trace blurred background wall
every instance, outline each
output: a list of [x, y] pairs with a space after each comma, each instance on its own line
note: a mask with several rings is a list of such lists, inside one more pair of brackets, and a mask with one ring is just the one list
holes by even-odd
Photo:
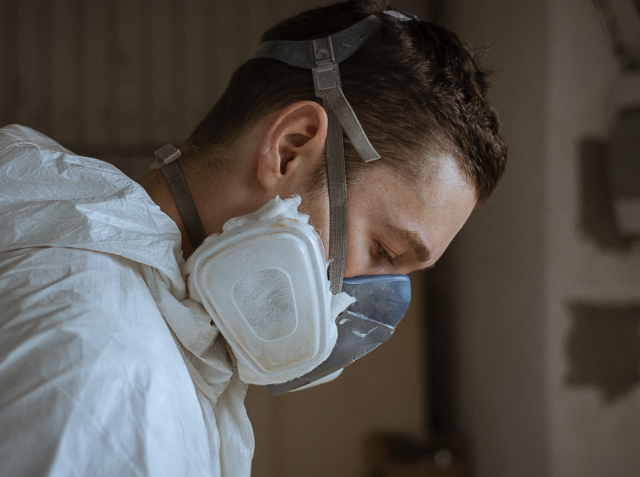
[[[587, 0], [451, 0], [443, 2], [440, 20], [477, 46], [489, 46], [486, 56], [498, 74], [492, 97], [502, 119], [511, 150], [506, 175], [488, 204], [473, 215], [450, 251], [455, 261], [457, 309], [457, 404], [459, 423], [471, 439], [476, 475], [483, 477], [533, 476], [582, 477], [640, 475], [640, 388], [638, 384], [638, 314], [631, 315], [629, 330], [616, 336], [614, 331], [622, 326], [614, 310], [635, 308], [640, 302], [640, 251], [634, 243], [624, 249], [606, 248], [590, 238], [582, 223], [583, 199], [597, 194], [595, 187], [584, 191], [582, 144], [588, 137], [607, 142], [615, 131], [613, 100], [620, 85], [621, 69], [608, 42], [595, 2]], [[575, 358], [573, 347], [581, 323], [571, 311], [575, 304], [614, 312], [600, 314], [588, 353]], [[596, 376], [613, 377], [626, 366], [632, 375], [613, 397], [610, 387]], [[626, 365], [616, 359], [627, 351], [636, 356]], [[589, 368], [581, 379], [575, 378], [583, 367]], [[606, 220], [595, 227], [606, 228]]]
[[[340, 379], [320, 387], [275, 398], [259, 387], [252, 387], [246, 401], [257, 435], [253, 476], [364, 476], [371, 456], [365, 453], [364, 439], [379, 431], [399, 431], [422, 437], [444, 432], [455, 434], [463, 444], [467, 475], [482, 477], [628, 477], [640, 475], [640, 391], [636, 371], [615, 385], [592, 376], [588, 363], [599, 369], [599, 376], [618, 376], [621, 367], [632, 368], [637, 337], [637, 311], [640, 304], [640, 251], [633, 241], [622, 247], [604, 247], [581, 228], [585, 192], [583, 170], [585, 140], [606, 145], [614, 128], [613, 100], [621, 75], [592, 0], [431, 0], [398, 0], [395, 5], [451, 28], [475, 46], [497, 73], [492, 99], [502, 118], [511, 153], [507, 173], [490, 201], [475, 213], [436, 270], [413, 277], [414, 304], [393, 339], [378, 351], [348, 368]], [[155, 148], [167, 142], [181, 143], [221, 94], [234, 68], [252, 55], [261, 32], [280, 19], [331, 0], [0, 0], [0, 126], [15, 122], [37, 129], [79, 153], [111, 161], [136, 179], [145, 173]], [[588, 354], [573, 353], [586, 340]], [[615, 361], [628, 346], [627, 361]], [[580, 335], [581, 322], [592, 326]]]

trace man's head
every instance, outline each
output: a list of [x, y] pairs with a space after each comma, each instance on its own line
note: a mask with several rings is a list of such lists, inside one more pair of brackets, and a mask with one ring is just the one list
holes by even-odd
[[[370, 140], [382, 158], [374, 163], [363, 163], [345, 135], [345, 152], [349, 190], [349, 236], [346, 277], [357, 274], [402, 273], [431, 265], [437, 259], [476, 205], [488, 198], [503, 171], [506, 152], [497, 115], [487, 103], [485, 74], [477, 67], [470, 50], [455, 35], [435, 25], [419, 21], [402, 22], [381, 12], [389, 8], [386, 2], [358, 1], [343, 3], [306, 12], [278, 24], [263, 36], [263, 40], [304, 40], [324, 37], [342, 30], [375, 13], [383, 25], [351, 58], [340, 64], [341, 87]], [[234, 201], [227, 202], [226, 218], [253, 211], [275, 195], [286, 196], [297, 193], [303, 196], [303, 205], [327, 245], [328, 218], [324, 146], [327, 130], [327, 115], [316, 99], [311, 72], [268, 59], [251, 59], [237, 70], [223, 96], [181, 149], [185, 156], [184, 164], [192, 177], [205, 175], [225, 184], [234, 183]], [[218, 231], [220, 223], [212, 219], [208, 232]], [[427, 247], [431, 255], [427, 260], [420, 250]]]
[[[383, 158], [376, 164], [364, 164], [345, 136], [345, 155], [349, 180], [357, 179], [361, 170], [386, 164], [390, 165], [411, 183], [423, 178], [439, 167], [436, 157], [446, 154], [452, 157], [477, 191], [479, 203], [484, 202], [492, 192], [503, 170], [506, 157], [506, 148], [500, 134], [500, 124], [496, 113], [488, 104], [486, 75], [475, 63], [471, 49], [454, 34], [434, 24], [418, 21], [402, 22], [381, 12], [390, 9], [388, 2], [364, 0], [337, 4], [305, 12], [281, 22], [263, 35], [262, 40], [306, 40], [324, 37], [345, 29], [371, 14], [377, 14], [384, 26], [350, 58], [340, 65], [342, 88], [371, 142]], [[225, 93], [182, 148], [183, 152], [197, 151], [203, 153], [223, 150], [236, 142], [251, 125], [268, 114], [298, 101], [316, 101], [312, 76], [309, 71], [292, 67], [278, 61], [266, 59], [251, 59], [235, 72]], [[323, 185], [324, 167], [318, 167], [313, 186]], [[225, 164], [213, 164], [224, 170]]]

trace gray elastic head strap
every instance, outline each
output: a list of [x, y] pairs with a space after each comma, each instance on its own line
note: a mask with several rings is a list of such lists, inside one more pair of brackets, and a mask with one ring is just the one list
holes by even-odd
[[[346, 133], [360, 157], [366, 162], [377, 160], [380, 156], [371, 145], [362, 127], [342, 91], [341, 87], [338, 64], [352, 56], [383, 24], [376, 15], [371, 15], [352, 26], [331, 36], [315, 40], [299, 41], [269, 41], [262, 43], [252, 58], [274, 59], [294, 67], [312, 70], [316, 96], [321, 98], [328, 117], [328, 129], [326, 143], [327, 169], [327, 181], [330, 207], [329, 254], [330, 259], [329, 274], [332, 294], [341, 292], [346, 262], [347, 240], [347, 195], [343, 132]], [[388, 11], [384, 12], [402, 21], [412, 20], [416, 18], [401, 11]]]
[[176, 161], [181, 156], [181, 152], [172, 145], [167, 144], [155, 152], [156, 162], [150, 167], [153, 169], [160, 169], [164, 176], [190, 242], [194, 250], [206, 239], [206, 234], [184, 177]]
[[347, 239], [347, 197], [343, 131], [347, 133], [359, 155], [366, 161], [371, 161], [381, 158], [371, 145], [358, 120], [342, 91], [341, 87], [338, 64], [353, 55], [381, 26], [381, 21], [373, 14], [345, 30], [325, 38], [303, 41], [269, 41], [262, 44], [252, 58], [265, 58], [277, 60], [294, 67], [312, 70], [316, 96], [321, 98], [328, 117], [328, 128], [326, 142], [327, 170], [327, 180], [329, 199], [329, 255], [330, 261], [329, 274], [333, 294], [341, 292], [346, 261]]

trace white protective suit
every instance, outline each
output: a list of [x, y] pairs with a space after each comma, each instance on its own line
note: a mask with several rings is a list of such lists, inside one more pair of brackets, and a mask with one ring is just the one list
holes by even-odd
[[188, 298], [182, 273], [181, 235], [174, 222], [154, 204], [143, 188], [112, 166], [97, 160], [76, 156], [47, 137], [25, 127], [11, 126], [0, 129], [0, 476], [200, 476], [249, 477], [254, 444], [252, 430], [244, 408], [245, 385], [236, 376], [223, 339], [202, 307]]

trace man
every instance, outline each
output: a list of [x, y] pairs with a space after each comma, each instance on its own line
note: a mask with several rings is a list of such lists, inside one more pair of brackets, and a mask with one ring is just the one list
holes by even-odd
[[[467, 47], [450, 32], [392, 9], [386, 2], [354, 1], [309, 11], [282, 22], [264, 35], [265, 47], [237, 70], [222, 98], [178, 152], [170, 147], [159, 152], [158, 167], [137, 185], [105, 163], [76, 156], [53, 141], [27, 128], [13, 125], [0, 131], [0, 327], [0, 475], [202, 475], [249, 476], [253, 437], [243, 404], [247, 383], [279, 384], [321, 368], [336, 341], [335, 317], [349, 302], [337, 303], [343, 278], [407, 273], [434, 265], [477, 204], [487, 200], [503, 171], [506, 153], [497, 116], [487, 103], [485, 78]], [[333, 295], [324, 290], [331, 316], [325, 353], [286, 376], [273, 379], [269, 372], [253, 378], [244, 345], [230, 329], [238, 323], [221, 320], [207, 296], [211, 279], [223, 286], [227, 277], [199, 275], [215, 247], [242, 228], [271, 221], [313, 235], [296, 209], [298, 195], [301, 209], [320, 236], [322, 266], [328, 258]], [[303, 55], [314, 50], [311, 67], [292, 66], [294, 44], [280, 41], [301, 41]], [[335, 203], [342, 179], [334, 179], [336, 161], [347, 175], [348, 203]], [[356, 41], [339, 43], [336, 34], [347, 31]], [[260, 256], [251, 250], [242, 255], [249, 266]], [[346, 237], [346, 257], [334, 244]], [[271, 296], [259, 308], [272, 306]], [[340, 60], [341, 48], [349, 54]]]

